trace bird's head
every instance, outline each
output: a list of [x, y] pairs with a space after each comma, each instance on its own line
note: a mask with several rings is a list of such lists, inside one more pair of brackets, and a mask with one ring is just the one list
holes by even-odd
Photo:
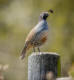
[[49, 13], [53, 13], [53, 10], [49, 10], [46, 12], [42, 12], [40, 15], [40, 20], [46, 20], [48, 18], [49, 14]]

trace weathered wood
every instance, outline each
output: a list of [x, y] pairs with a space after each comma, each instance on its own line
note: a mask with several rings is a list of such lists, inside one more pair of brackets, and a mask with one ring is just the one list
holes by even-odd
[[[28, 80], [47, 80], [47, 78], [46, 78], [51, 71], [55, 76], [53, 77], [57, 77], [59, 73], [60, 74], [61, 74], [60, 71], [61, 73], [61, 69], [60, 66], [61, 68], [60, 63], [59, 59], [60, 61], [60, 56], [58, 54], [50, 52], [39, 52], [41, 53], [36, 52], [34, 53], [33, 53], [29, 56], [28, 61]], [[53, 76], [53, 75], [52, 74], [52, 76]]]

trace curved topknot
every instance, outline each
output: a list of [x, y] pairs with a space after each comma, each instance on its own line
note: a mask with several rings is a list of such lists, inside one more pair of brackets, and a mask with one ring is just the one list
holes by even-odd
[[48, 11], [48, 12], [53, 13], [55, 12], [51, 9], [49, 10]]

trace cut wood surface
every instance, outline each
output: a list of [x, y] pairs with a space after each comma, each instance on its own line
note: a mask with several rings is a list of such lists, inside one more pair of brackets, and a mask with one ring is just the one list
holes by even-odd
[[[61, 68], [60, 68], [61, 66], [60, 66], [60, 61], [59, 61], [60, 60], [60, 57], [59, 54], [53, 52], [36, 52], [31, 54], [28, 59], [28, 80], [47, 80], [47, 78], [49, 78], [48, 76], [52, 75], [52, 77], [57, 77], [58, 76], [58, 74], [60, 75], [61, 74]], [[54, 75], [54, 76], [53, 76]]]

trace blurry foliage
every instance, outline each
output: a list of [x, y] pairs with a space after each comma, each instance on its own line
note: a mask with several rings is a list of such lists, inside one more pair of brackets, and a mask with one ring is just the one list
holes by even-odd
[[74, 64], [73, 62], [72, 66], [69, 71], [69, 74], [73, 76], [74, 78]]
[[[5, 75], [5, 79], [8, 80], [25, 80], [23, 79], [27, 80], [27, 57], [26, 57], [24, 61], [20, 61], [19, 58], [22, 48], [24, 47], [25, 39], [30, 30], [38, 23], [39, 16], [42, 11], [46, 11], [50, 9], [52, 9], [54, 10], [54, 14], [51, 14], [47, 21], [50, 29], [49, 39], [47, 43], [42, 47], [41, 46], [41, 51], [45, 51], [56, 52], [60, 54], [61, 56], [62, 71], [62, 75], [67, 76], [68, 74], [74, 76], [74, 65], [71, 64], [74, 64], [74, 19], [74, 0], [0, 0], [0, 64], [9, 64], [10, 66], [10, 68], [4, 73]], [[29, 53], [33, 52], [32, 51], [32, 49], [28, 52], [27, 56], [30, 55]]]

